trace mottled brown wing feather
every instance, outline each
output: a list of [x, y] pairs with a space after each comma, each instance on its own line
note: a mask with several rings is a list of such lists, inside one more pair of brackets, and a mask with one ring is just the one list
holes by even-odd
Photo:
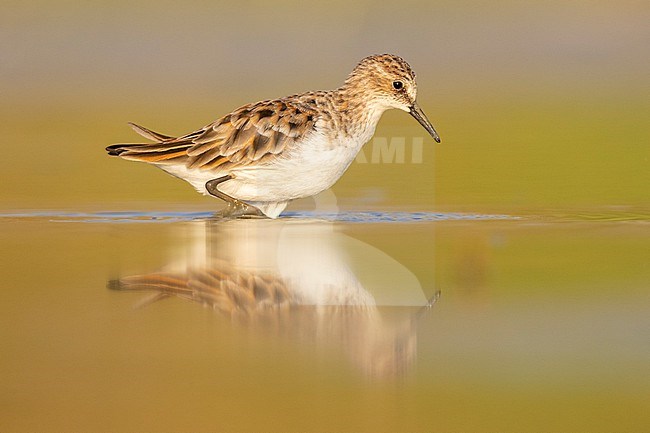
[[169, 296], [173, 296], [209, 305], [230, 314], [235, 311], [246, 312], [252, 312], [258, 309], [266, 309], [270, 307], [280, 307], [290, 304], [294, 299], [285, 283], [274, 274], [255, 274], [232, 267], [229, 263], [219, 260], [215, 260], [211, 268], [190, 270], [186, 273], [156, 273], [130, 276], [109, 282], [109, 287], [114, 290], [131, 291], [150, 291]]
[[184, 163], [190, 168], [196, 168], [204, 170], [223, 169], [271, 160], [284, 150], [289, 148], [313, 131], [317, 113], [314, 106], [301, 102], [291, 102], [286, 99], [264, 101], [244, 106], [199, 130], [177, 138], [172, 138], [135, 125], [134, 129], [142, 135], [156, 141], [150, 144], [111, 145], [107, 149], [111, 155], [118, 155], [122, 158], [159, 164]]

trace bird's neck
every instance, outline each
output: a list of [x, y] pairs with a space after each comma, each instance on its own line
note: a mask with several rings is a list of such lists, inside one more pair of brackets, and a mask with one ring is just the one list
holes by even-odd
[[345, 136], [366, 142], [371, 138], [382, 115], [389, 108], [362, 90], [354, 86], [349, 86], [345, 85], [331, 92], [332, 116], [332, 121]]

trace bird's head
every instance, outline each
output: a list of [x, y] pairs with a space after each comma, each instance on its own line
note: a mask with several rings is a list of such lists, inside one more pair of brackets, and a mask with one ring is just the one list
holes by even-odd
[[367, 56], [356, 66], [345, 82], [345, 87], [351, 91], [371, 100], [384, 110], [393, 108], [408, 112], [428, 131], [437, 143], [441, 141], [432, 124], [416, 102], [417, 92], [417, 85], [415, 79], [415, 73], [407, 62], [398, 56], [389, 54]]

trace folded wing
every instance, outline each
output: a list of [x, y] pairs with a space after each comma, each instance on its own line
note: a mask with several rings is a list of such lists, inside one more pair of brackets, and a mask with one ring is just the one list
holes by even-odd
[[116, 144], [106, 148], [109, 154], [129, 160], [141, 161], [156, 164], [183, 164], [190, 168], [204, 170], [227, 170], [236, 166], [243, 166], [253, 163], [270, 161], [283, 151], [290, 148], [313, 132], [316, 119], [316, 109], [305, 104], [293, 104], [284, 99], [264, 101], [242, 107], [201, 129], [186, 135], [176, 138], [160, 134], [138, 125], [132, 124], [133, 129], [141, 135], [153, 141], [153, 143], [135, 144]]

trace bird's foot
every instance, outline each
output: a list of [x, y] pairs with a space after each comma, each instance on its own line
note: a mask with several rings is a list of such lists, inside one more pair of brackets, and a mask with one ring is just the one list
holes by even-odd
[[258, 209], [244, 202], [238, 200], [228, 201], [227, 207], [222, 210], [216, 213], [215, 216], [223, 218], [233, 219], [240, 218], [244, 219], [261, 218], [266, 218], [266, 216]]

